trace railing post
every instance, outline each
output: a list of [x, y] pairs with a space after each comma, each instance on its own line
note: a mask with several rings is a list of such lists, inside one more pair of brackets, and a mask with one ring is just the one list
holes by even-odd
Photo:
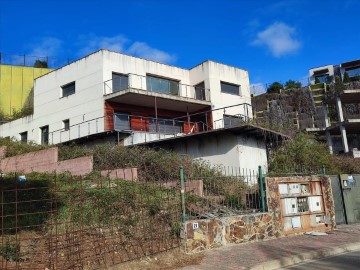
[[266, 211], [265, 206], [265, 197], [263, 181], [262, 166], [260, 166], [258, 167], [259, 173], [259, 185], [261, 200], [261, 206], [262, 212], [265, 212]]
[[181, 218], [182, 222], [185, 222], [186, 220], [186, 216], [185, 199], [185, 185], [184, 174], [184, 170], [183, 166], [180, 166], [180, 175], [181, 193], [181, 200], [182, 214]]
[[322, 168], [322, 175], [326, 175], [326, 165], [323, 165]]

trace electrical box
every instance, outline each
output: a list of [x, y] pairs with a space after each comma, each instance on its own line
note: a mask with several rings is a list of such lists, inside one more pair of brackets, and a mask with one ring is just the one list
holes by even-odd
[[301, 184], [300, 187], [300, 193], [303, 194], [310, 194], [310, 185], [308, 184]]
[[289, 193], [292, 194], [300, 194], [300, 185], [299, 183], [295, 183], [293, 184], [289, 184]]
[[286, 198], [282, 200], [283, 203], [283, 207], [285, 214], [286, 215], [298, 213], [297, 204], [297, 199], [295, 198]]
[[279, 184], [279, 189], [280, 195], [287, 195], [288, 193], [288, 184]]
[[295, 230], [295, 228], [299, 228], [303, 227], [301, 225], [301, 219], [299, 215], [298, 217], [294, 217], [291, 219], [292, 223], [292, 226]]
[[308, 212], [309, 210], [308, 198], [306, 197], [299, 197], [298, 196], [297, 201], [298, 212]]
[[310, 211], [314, 212], [317, 211], [322, 211], [321, 196], [310, 196], [312, 197], [308, 197]]

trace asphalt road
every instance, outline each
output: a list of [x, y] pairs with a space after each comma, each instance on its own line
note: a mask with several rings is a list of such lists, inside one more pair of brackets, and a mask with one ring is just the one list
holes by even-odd
[[340, 269], [353, 270], [360, 270], [360, 250], [358, 250], [353, 252], [345, 253], [330, 257], [328, 257], [318, 260], [312, 260], [308, 262], [302, 263], [290, 267], [284, 268], [281, 269], [302, 270], [314, 269], [319, 270], [336, 270]]

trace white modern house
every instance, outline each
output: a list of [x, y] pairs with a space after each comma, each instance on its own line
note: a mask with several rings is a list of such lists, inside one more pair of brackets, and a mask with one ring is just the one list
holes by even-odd
[[[249, 76], [246, 70], [207, 60], [192, 68], [185, 69], [102, 49], [40, 77], [34, 81], [34, 111], [33, 115], [0, 125], [0, 137], [13, 137], [24, 142], [32, 141], [39, 144], [53, 144], [73, 142], [92, 144], [104, 142], [127, 146], [155, 142], [171, 143], [173, 151], [190, 154], [197, 158], [204, 158], [215, 164], [238, 166], [242, 164], [250, 164], [256, 171], [258, 164], [267, 167], [267, 160], [265, 132], [252, 127], [240, 131], [238, 127], [244, 125], [252, 116]], [[182, 145], [186, 136], [186, 144]]]

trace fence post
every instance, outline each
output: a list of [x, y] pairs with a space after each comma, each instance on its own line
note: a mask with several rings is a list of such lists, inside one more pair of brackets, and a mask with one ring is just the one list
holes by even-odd
[[180, 166], [180, 173], [181, 191], [181, 200], [182, 214], [181, 218], [182, 222], [184, 222], [186, 221], [186, 217], [185, 200], [185, 187], [184, 174], [184, 170], [183, 166]]
[[322, 168], [322, 174], [325, 175], [326, 175], [326, 165], [323, 165]]
[[261, 200], [261, 206], [262, 212], [266, 212], [265, 205], [265, 197], [264, 190], [263, 179], [262, 170], [262, 166], [260, 166], [258, 167], [259, 171], [259, 184]]

